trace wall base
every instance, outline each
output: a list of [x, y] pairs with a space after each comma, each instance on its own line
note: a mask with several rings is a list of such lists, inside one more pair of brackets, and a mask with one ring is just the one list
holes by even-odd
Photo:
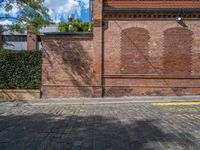
[[36, 100], [40, 99], [40, 90], [14, 90], [0, 89], [0, 100]]

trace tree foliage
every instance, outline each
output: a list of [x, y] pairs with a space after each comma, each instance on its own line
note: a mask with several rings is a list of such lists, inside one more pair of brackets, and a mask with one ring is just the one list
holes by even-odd
[[[88, 32], [89, 23], [87, 22], [82, 22], [82, 20], [80, 19], [73, 19], [72, 24], [73, 28], [73, 32]], [[68, 22], [60, 22], [58, 28], [59, 31], [62, 32], [68, 32], [68, 28], [70, 23]], [[93, 30], [93, 23], [92, 25], [92, 32]]]
[[[5, 12], [4, 16], [1, 16], [0, 19], [2, 20], [9, 19], [13, 20], [14, 24], [11, 26], [9, 26], [5, 29], [2, 31], [9, 30], [20, 32], [24, 32], [27, 28], [29, 28], [34, 32], [38, 32], [41, 27], [44, 27], [50, 25], [50, 18], [48, 14], [48, 9], [43, 5], [44, 1], [45, 0], [0, 0], [0, 7], [4, 7], [5, 11]], [[14, 14], [14, 15], [11, 13], [13, 9], [17, 9], [17, 14]]]

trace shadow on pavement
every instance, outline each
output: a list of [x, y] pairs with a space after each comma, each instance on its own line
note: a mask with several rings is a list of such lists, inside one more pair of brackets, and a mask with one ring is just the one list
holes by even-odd
[[159, 120], [137, 120], [130, 122], [122, 122], [117, 118], [111, 118], [100, 116], [71, 116], [40, 114], [33, 114], [35, 115], [17, 116], [14, 115], [10, 116], [0, 116], [0, 150], [25, 149], [84, 149], [91, 150], [89, 149], [101, 150], [105, 149], [124, 150], [129, 150], [137, 149], [135, 150], [150, 149], [170, 149], [169, 145], [175, 143], [180, 147], [187, 150], [192, 149], [199, 149], [194, 142], [194, 137], [188, 133], [181, 133], [177, 132], [169, 133], [163, 132], [162, 129], [158, 128]]

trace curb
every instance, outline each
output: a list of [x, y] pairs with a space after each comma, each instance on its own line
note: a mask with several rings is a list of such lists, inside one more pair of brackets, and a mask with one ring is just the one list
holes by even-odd
[[7, 104], [14, 105], [12, 104], [25, 105], [32, 105], [36, 106], [49, 105], [88, 105], [107, 104], [122, 104], [135, 103], [133, 104], [140, 103], [160, 103], [160, 105], [166, 103], [172, 103], [172, 102], [176, 103], [185, 102], [189, 102], [193, 103], [196, 102], [200, 102], [200, 96], [179, 96], [181, 97], [175, 96], [153, 96], [150, 96], [146, 97], [138, 97], [112, 98], [77, 98], [59, 99], [42, 99], [35, 101], [19, 101], [21, 100], [15, 101], [5, 101], [1, 103]]

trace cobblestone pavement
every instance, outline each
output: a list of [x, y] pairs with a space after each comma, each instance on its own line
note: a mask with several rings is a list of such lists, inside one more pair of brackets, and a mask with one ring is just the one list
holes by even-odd
[[69, 149], [76, 150], [144, 150], [177, 150], [181, 149], [186, 150], [200, 149], [200, 105], [192, 106], [154, 106], [149, 103], [129, 104], [113, 104], [91, 105], [51, 105], [37, 106], [18, 104], [9, 105], [4, 103], [0, 103], [0, 150], [19, 150], [28, 149], [65, 150]]

